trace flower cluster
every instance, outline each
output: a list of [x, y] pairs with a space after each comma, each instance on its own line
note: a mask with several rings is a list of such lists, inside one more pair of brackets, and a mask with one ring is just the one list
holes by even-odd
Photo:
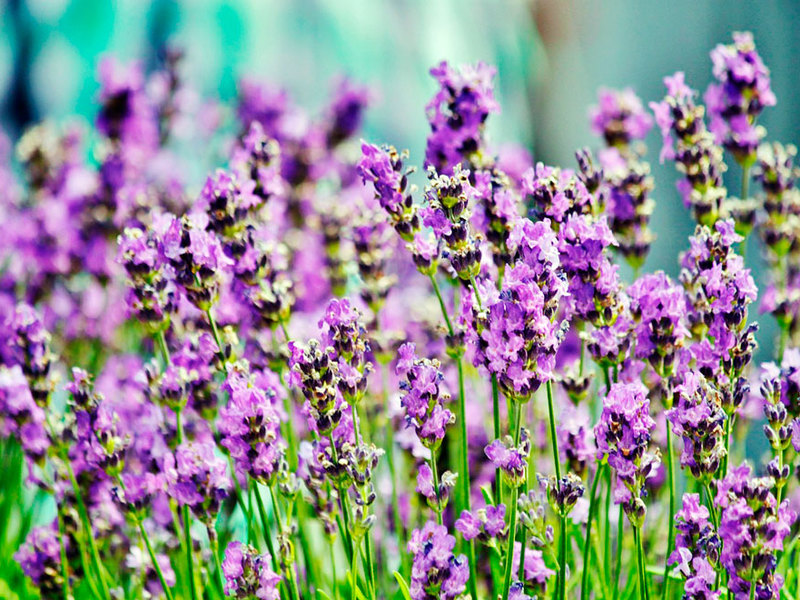
[[789, 506], [788, 501], [778, 504], [771, 491], [774, 481], [770, 478], [753, 478], [749, 465], [744, 464], [731, 470], [717, 485], [717, 495], [713, 503], [720, 508], [719, 533], [722, 543], [720, 559], [730, 575], [729, 588], [739, 600], [747, 597], [754, 585], [757, 597], [775, 599], [783, 583], [783, 578], [775, 572], [777, 553], [783, 550], [784, 540], [789, 534], [797, 515]]
[[627, 289], [631, 300], [630, 310], [636, 322], [635, 330], [636, 342], [635, 354], [649, 363], [657, 373], [663, 377], [669, 375], [673, 372], [678, 354], [689, 334], [685, 323], [687, 310], [684, 294], [681, 288], [673, 283], [669, 277], [662, 272], [642, 276]]
[[278, 600], [280, 596], [280, 590], [278, 584], [282, 578], [270, 568], [270, 555], [260, 554], [251, 546], [246, 546], [239, 542], [231, 542], [226, 549], [222, 567], [225, 580], [224, 590], [226, 595], [243, 600], [254, 596], [260, 600]]
[[720, 597], [720, 592], [713, 589], [716, 576], [714, 568], [719, 560], [721, 542], [709, 519], [709, 509], [701, 504], [698, 494], [684, 494], [682, 501], [682, 506], [675, 516], [677, 534], [675, 540], [676, 546], [668, 558], [668, 563], [685, 578], [685, 594], [692, 599], [715, 600]]
[[672, 408], [665, 413], [672, 426], [672, 431], [683, 440], [683, 449], [681, 455], [681, 465], [689, 470], [696, 479], [707, 484], [717, 472], [727, 456], [727, 449], [725, 445], [725, 422], [728, 417], [722, 407], [722, 394], [698, 372], [688, 369], [683, 375], [682, 381], [675, 389], [675, 397]]
[[686, 206], [691, 208], [695, 219], [700, 223], [713, 224], [722, 213], [723, 205], [727, 192], [722, 180], [726, 167], [723, 161], [722, 149], [714, 143], [714, 136], [706, 127], [704, 119], [705, 111], [703, 105], [696, 105], [694, 99], [696, 92], [686, 85], [683, 71], [663, 79], [668, 93], [662, 102], [650, 104], [661, 132], [664, 143], [660, 159], [674, 159], [678, 168], [685, 176], [677, 184]]
[[499, 106], [494, 98], [492, 81], [496, 72], [495, 68], [483, 63], [456, 68], [451, 67], [447, 62], [443, 62], [429, 71], [439, 85], [439, 89], [426, 106], [426, 112], [431, 131], [426, 144], [426, 166], [435, 168], [439, 173], [449, 175], [458, 164], [475, 167], [484, 163], [486, 151], [483, 128], [489, 114], [499, 112]]
[[646, 492], [645, 485], [648, 479], [654, 476], [660, 461], [660, 453], [649, 449], [652, 432], [656, 423], [649, 414], [649, 402], [646, 388], [640, 384], [617, 383], [612, 385], [603, 401], [603, 407], [599, 423], [595, 427], [594, 433], [598, 450], [598, 458], [607, 457], [609, 465], [616, 471], [618, 482], [614, 493], [615, 503], [622, 505], [631, 522], [640, 529], [644, 521], [646, 510], [644, 499]]
[[466, 589], [466, 583], [469, 576], [469, 568], [464, 555], [454, 556], [453, 551], [457, 540], [448, 533], [447, 528], [429, 521], [423, 527], [412, 532], [408, 545], [408, 550], [413, 556], [412, 576], [409, 587], [412, 600], [452, 600], [460, 596]]
[[733, 44], [719, 44], [711, 53], [714, 76], [718, 83], [710, 84], [704, 96], [710, 118], [709, 127], [715, 137], [715, 141], [730, 150], [738, 162], [744, 164], [753, 163], [759, 143], [766, 133], [763, 127], [756, 125], [756, 119], [764, 108], [776, 105], [776, 98], [771, 88], [770, 73], [756, 50], [752, 32], [735, 32], [733, 36]]

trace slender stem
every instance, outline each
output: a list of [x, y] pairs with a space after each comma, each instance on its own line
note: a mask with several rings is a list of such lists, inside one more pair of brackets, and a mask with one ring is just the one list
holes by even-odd
[[173, 600], [173, 596], [159, 563], [146, 530], [141, 519], [137, 518], [136, 520], [142, 538], [144, 542], [164, 593], [168, 600]]
[[[287, 511], [287, 529], [284, 529], [283, 521], [281, 516], [281, 512], [274, 489], [274, 485], [268, 486], [273, 509], [273, 513], [275, 516], [278, 528], [279, 534], [284, 534], [288, 535], [288, 527], [289, 511]], [[290, 596], [297, 600], [301, 598], [298, 590], [293, 563], [283, 565], [284, 575], [289, 582]], [[280, 560], [283, 564], [283, 559]]]
[[209, 526], [208, 529], [209, 544], [213, 556], [217, 582], [220, 593], [224, 595], [224, 583], [225, 581], [219, 557], [219, 544], [217, 534], [213, 526]]
[[644, 566], [644, 556], [641, 532], [637, 526], [633, 526], [634, 538], [636, 546], [637, 556], [637, 562], [639, 577], [639, 582], [640, 600], [648, 600], [649, 596], [647, 588], [646, 574]]
[[279, 571], [279, 568], [270, 529], [266, 511], [259, 487], [256, 482], [251, 480], [252, 485], [255, 497], [262, 524], [262, 533], [271, 557], [272, 566], [274, 571]]
[[437, 281], [434, 275], [430, 275], [430, 279], [434, 290], [438, 300], [443, 317], [445, 321], [448, 333], [451, 337], [453, 335], [454, 331], [452, 324], [449, 317], [445, 302], [444, 301]]
[[[511, 491], [511, 510], [509, 524], [509, 529], [507, 547], [505, 558], [505, 569], [502, 600], [508, 600], [513, 568], [513, 561], [514, 545], [516, 534], [517, 508], [519, 487], [515, 482]], [[513, 402], [515, 421], [513, 438], [515, 446], [518, 445], [521, 428], [521, 402]]]
[[509, 534], [505, 559], [505, 568], [502, 600], [508, 600], [513, 568], [513, 561], [514, 543], [516, 531], [517, 511], [517, 506], [518, 486], [513, 486], [511, 492], [511, 509], [509, 527]]
[[[405, 532], [401, 517], [397, 489], [397, 477], [394, 456], [394, 439], [393, 424], [391, 420], [388, 388], [389, 390], [388, 375], [388, 364], [383, 363], [381, 367], [382, 385], [382, 392], [386, 424], [385, 428], [387, 448], [386, 453], [389, 469], [391, 481], [391, 502], [394, 525], [400, 547], [404, 549], [406, 544], [405, 537]], [[405, 552], [401, 552], [401, 556], [405, 556]]]
[[439, 525], [443, 525], [442, 507], [439, 489], [439, 480], [436, 453], [435, 451], [431, 451], [430, 465], [431, 467], [433, 480], [434, 490], [436, 497], [436, 507], [437, 521]]
[[662, 595], [662, 600], [666, 600], [668, 593], [669, 580], [668, 576], [669, 568], [668, 560], [674, 541], [674, 529], [673, 522], [675, 511], [675, 488], [674, 465], [672, 441], [672, 435], [667, 427], [667, 458], [668, 480], [669, 494], [668, 533], [667, 547], [665, 555], [665, 560]]
[[211, 308], [208, 308], [205, 312], [206, 315], [212, 330], [212, 334], [216, 344], [218, 348], [218, 356], [222, 362], [225, 362], [225, 356], [223, 348], [224, 348], [221, 336], [215, 319], [212, 313]]
[[717, 514], [716, 509], [714, 505], [714, 498], [711, 493], [711, 491], [708, 483], [704, 483], [704, 489], [706, 493], [710, 515], [712, 519], [712, 523], [716, 531], [719, 527], [719, 522], [717, 518]]
[[749, 596], [749, 600], [754, 600], [755, 598], [755, 592], [756, 586], [754, 581], [751, 581], [750, 584]]
[[182, 509], [182, 513], [184, 525], [185, 547], [186, 551], [187, 573], [189, 581], [190, 593], [192, 600], [198, 600], [199, 596], [197, 589], [194, 572], [193, 553], [193, 545], [191, 537], [191, 519], [190, 510], [188, 505], [183, 505]]
[[566, 558], [567, 556], [567, 538], [568, 534], [567, 529], [567, 517], [563, 515], [560, 518], [560, 534], [559, 571], [559, 583], [558, 587], [560, 600], [565, 600], [566, 596], [567, 580]]
[[617, 541], [614, 572], [614, 586], [613, 599], [615, 600], [619, 597], [621, 569], [622, 563], [623, 539], [624, 516], [622, 504], [619, 507], [617, 531]]
[[604, 544], [603, 548], [604, 554], [604, 563], [605, 579], [607, 586], [610, 586], [612, 573], [611, 568], [612, 563], [611, 548], [611, 532], [610, 519], [612, 483], [612, 477], [611, 470], [607, 468], [606, 473], [607, 484], [604, 508], [604, 527], [603, 531], [604, 539]]
[[581, 600], [588, 600], [589, 568], [589, 559], [591, 544], [591, 533], [593, 520], [597, 509], [597, 490], [605, 468], [605, 464], [600, 464], [596, 470], [590, 492], [590, 501], [587, 524], [583, 556], [581, 591]]
[[[469, 464], [468, 459], [468, 437], [466, 421], [464, 378], [463, 358], [460, 353], [456, 361], [457, 365], [459, 388], [458, 416], [459, 426], [459, 444], [461, 452], [461, 473], [459, 478], [462, 498], [462, 509], [467, 511], [471, 509]], [[469, 540], [466, 544], [468, 561], [470, 568], [470, 592], [473, 598], [478, 598], [477, 587], [477, 571], [475, 553], [474, 540]]]
[[561, 472], [560, 465], [560, 458], [559, 453], [554, 411], [553, 400], [552, 383], [549, 379], [546, 383], [548, 406], [548, 411], [549, 425], [555, 472], [557, 483], [560, 489]]
[[[501, 435], [501, 429], [499, 403], [499, 388], [496, 374], [492, 374], [491, 380], [492, 392], [493, 416], [493, 427], [494, 439], [500, 439]], [[503, 488], [500, 468], [498, 467], [495, 472], [495, 495], [498, 505], [503, 503]]]
[[329, 543], [330, 563], [331, 561], [332, 577], [331, 586], [333, 590], [334, 596], [334, 600], [338, 600], [339, 596], [338, 590], [337, 579], [336, 558], [333, 538], [329, 537], [328, 539]]
[[730, 446], [731, 429], [732, 415], [726, 415], [725, 426], [725, 455], [723, 458], [723, 465], [721, 477], [726, 477], [728, 470]]
[[[459, 421], [459, 444], [461, 452], [461, 472], [459, 476], [461, 503], [460, 510], [470, 510], [470, 481], [468, 459], [468, 441], [466, 421], [463, 360], [460, 351], [456, 358], [459, 382], [459, 395], [457, 420]], [[466, 544], [467, 555], [470, 568], [470, 577], [469, 582], [470, 592], [474, 600], [478, 598], [477, 587], [477, 572], [475, 554], [474, 540], [469, 540]], [[450, 337], [454, 336], [454, 329], [435, 276], [431, 274], [430, 279], [439, 303], [442, 314]]]
[[357, 578], [357, 574], [358, 560], [360, 541], [355, 544], [357, 545], [352, 554], [350, 570], [351, 588], [351, 600], [355, 600], [356, 596]]
[[100, 558], [95, 536], [82, 495], [81, 491], [75, 476], [69, 457], [65, 457], [65, 461], [68, 476], [74, 491], [79, 515], [88, 543], [92, 561], [99, 580], [104, 597], [110, 600], [111, 597], [107, 582], [103, 564]]
[[[68, 568], [66, 550], [64, 542], [64, 526], [61, 512], [57, 506], [56, 513], [57, 511], [58, 531], [61, 568], [62, 582], [62, 589], [64, 597], [64, 600], [70, 600], [70, 592]], [[172, 600], [169, 597], [168, 600]]]

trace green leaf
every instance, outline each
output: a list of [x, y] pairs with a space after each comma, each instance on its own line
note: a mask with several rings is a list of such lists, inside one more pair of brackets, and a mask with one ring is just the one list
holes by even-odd
[[410, 592], [409, 587], [407, 583], [403, 577], [399, 572], [395, 571], [393, 574], [398, 583], [401, 592], [405, 600], [411, 600]]
[[327, 593], [320, 589], [316, 590], [318, 598], [322, 596], [323, 600], [332, 600], [330, 596]]
[[492, 492], [488, 485], [484, 485], [486, 486], [481, 486], [480, 490], [481, 490], [482, 494], [487, 505], [495, 505], [493, 497]]

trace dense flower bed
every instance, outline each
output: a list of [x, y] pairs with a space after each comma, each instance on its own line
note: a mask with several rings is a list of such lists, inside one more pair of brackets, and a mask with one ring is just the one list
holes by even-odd
[[[7, 139], [2, 144], [0, 417], [5, 475], [0, 496], [4, 541], [17, 529], [28, 538], [2, 568], [10, 597], [79, 598], [371, 599], [716, 598], [800, 600], [797, 457], [800, 447], [800, 207], [794, 146], [767, 142], [757, 116], [777, 102], [750, 34], [739, 33], [711, 53], [714, 81], [701, 100], [679, 72], [665, 79], [666, 97], [647, 108], [632, 90], [601, 90], [589, 123], [603, 147], [577, 151], [577, 170], [532, 163], [525, 151], [497, 153], [483, 134], [487, 119], [501, 110], [493, 95], [494, 69], [486, 64], [433, 67], [437, 90], [429, 103], [424, 190], [417, 189], [408, 153], [357, 139], [371, 93], [347, 80], [339, 81], [324, 111], [309, 117], [282, 92], [245, 80], [227, 130], [225, 108], [202, 102], [179, 76], [180, 53], [170, 51], [162, 67], [146, 77], [137, 65], [105, 60], [94, 131], [45, 123], [29, 130], [16, 144], [16, 162]], [[678, 280], [660, 272], [640, 274], [653, 239], [653, 188], [644, 140], [655, 123], [663, 136], [661, 160], [674, 162], [681, 176], [677, 187], [698, 228], [682, 245]], [[758, 312], [779, 324], [772, 363], [753, 364]], [[767, 286], [760, 294], [742, 256], [747, 235], [758, 239], [769, 269]], [[219, 167], [194, 191], [190, 175], [210, 146], [219, 152]], [[727, 159], [743, 183], [740, 199], [727, 193]], [[17, 487], [24, 460], [24, 493]]]

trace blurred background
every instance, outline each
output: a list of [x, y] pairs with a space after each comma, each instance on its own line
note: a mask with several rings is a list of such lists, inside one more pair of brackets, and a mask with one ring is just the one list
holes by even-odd
[[[767, 2], [729, 2], [705, 0], [348, 0], [116, 0], [4, 0], [0, 46], [0, 120], [13, 138], [27, 125], [47, 117], [61, 119], [74, 114], [93, 119], [98, 59], [109, 53], [152, 66], [168, 40], [185, 48], [185, 76], [202, 94], [227, 100], [235, 96], [237, 78], [247, 74], [286, 88], [296, 101], [312, 111], [324, 102], [335, 74], [346, 74], [375, 88], [378, 100], [369, 112], [365, 136], [411, 150], [412, 162], [422, 163], [427, 126], [424, 107], [436, 87], [427, 70], [442, 59], [457, 63], [481, 60], [498, 66], [497, 93], [503, 112], [490, 120], [490, 140], [497, 145], [514, 141], [527, 147], [538, 161], [574, 167], [573, 151], [580, 146], [600, 144], [589, 131], [587, 113], [599, 86], [632, 86], [646, 102], [663, 97], [662, 77], [683, 69], [691, 86], [703, 92], [712, 77], [708, 53], [716, 43], [729, 42], [732, 30], [753, 30], [759, 51], [772, 72], [772, 81], [779, 105], [762, 113], [769, 139], [796, 143], [800, 138], [800, 83], [797, 67], [800, 62], [800, 3], [788, 0]], [[649, 140], [649, 156], [656, 182], [654, 228], [658, 236], [645, 267], [677, 274], [677, 257], [694, 225], [675, 192], [675, 167], [657, 163], [660, 139], [654, 131]], [[728, 173], [730, 193], [738, 193], [740, 172], [734, 163]], [[752, 266], [758, 267], [757, 251], [748, 253]]]

